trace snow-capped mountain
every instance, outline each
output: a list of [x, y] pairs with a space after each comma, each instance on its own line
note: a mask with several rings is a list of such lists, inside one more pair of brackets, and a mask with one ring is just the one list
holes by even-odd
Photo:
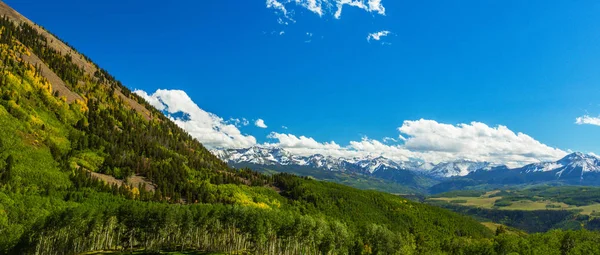
[[460, 160], [435, 164], [418, 160], [399, 161], [379, 156], [369, 156], [358, 158], [339, 158], [317, 154], [309, 156], [299, 156], [280, 148], [253, 147], [245, 149], [216, 150], [212, 152], [223, 160], [232, 165], [256, 164], [255, 165], [288, 167], [301, 166], [319, 170], [335, 172], [357, 173], [391, 181], [405, 185], [411, 185], [418, 182], [420, 177], [430, 180], [443, 181], [429, 189], [435, 193], [470, 185], [514, 185], [556, 182], [574, 185], [600, 185], [600, 157], [591, 154], [573, 153], [555, 162], [546, 162], [530, 164], [519, 168], [512, 168], [487, 162], [480, 162], [465, 160]]
[[589, 173], [593, 172], [600, 173], [600, 158], [594, 155], [589, 154], [585, 154], [578, 152], [570, 154], [559, 160], [555, 162], [548, 162], [532, 164], [523, 167], [522, 172], [528, 173], [543, 172], [553, 172], [559, 178], [564, 175], [578, 174], [582, 178], [585, 173]]
[[506, 167], [493, 167], [487, 171], [473, 171], [465, 176], [459, 176], [444, 181], [431, 187], [429, 191], [433, 193], [445, 192], [450, 190], [465, 189], [482, 185], [489, 187], [503, 187], [507, 185], [539, 184], [546, 183], [564, 185], [579, 185], [600, 186], [600, 159], [598, 156], [577, 152], [568, 155], [561, 159], [553, 162], [546, 162], [530, 164], [519, 168], [510, 169]]
[[224, 161], [232, 163], [248, 163], [264, 165], [306, 165], [306, 159], [301, 157], [294, 156], [288, 151], [278, 148], [249, 147], [251, 148], [239, 149], [217, 150], [213, 150], [212, 153]]
[[496, 165], [486, 162], [478, 162], [466, 160], [460, 160], [456, 161], [443, 163], [440, 163], [434, 166], [429, 172], [432, 175], [438, 177], [446, 177], [461, 176], [465, 176], [472, 172], [480, 170], [489, 170]]
[[305, 160], [305, 164], [296, 164], [299, 165], [307, 165], [312, 167], [317, 168], [325, 169], [331, 171], [344, 171], [345, 166], [347, 162], [344, 158], [337, 158], [329, 156], [325, 156], [320, 154], [316, 154], [308, 157], [300, 157]]
[[407, 170], [416, 172], [420, 174], [440, 178], [456, 176], [463, 176], [473, 171], [484, 169], [488, 170], [492, 165], [485, 162], [476, 162], [463, 160], [452, 162], [434, 164], [417, 160], [411, 161], [397, 161], [380, 156], [376, 157], [369, 156], [361, 158], [355, 158], [349, 159], [343, 158], [339, 158], [317, 154], [309, 156], [298, 156], [280, 148], [252, 147], [243, 149], [214, 150], [213, 153], [221, 159], [232, 165], [246, 163], [264, 165], [301, 166], [308, 166], [329, 171], [352, 172], [370, 175], [382, 170]]

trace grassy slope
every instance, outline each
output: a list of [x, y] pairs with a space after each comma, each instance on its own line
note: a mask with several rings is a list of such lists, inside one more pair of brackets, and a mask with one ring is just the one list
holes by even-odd
[[[431, 201], [441, 201], [450, 202], [457, 200], [465, 200], [459, 205], [491, 209], [508, 210], [524, 210], [528, 211], [541, 210], [575, 210], [584, 215], [590, 215], [595, 212], [600, 212], [600, 203], [594, 202], [588, 202], [591, 204], [581, 205], [575, 205], [562, 202], [551, 194], [545, 195], [539, 192], [544, 190], [543, 185], [541, 188], [537, 188], [538, 192], [531, 192], [530, 189], [518, 190], [514, 190], [512, 195], [508, 195], [505, 197], [497, 194], [502, 191], [498, 190], [491, 191], [483, 194], [477, 194], [477, 191], [472, 194], [466, 194], [469, 192], [452, 192], [441, 194], [428, 198]], [[509, 198], [511, 205], [503, 206], [496, 206], [495, 203], [504, 198]], [[572, 187], [548, 187], [545, 189], [558, 190], [553, 192], [560, 193], [560, 190], [572, 189]], [[598, 188], [590, 187], [586, 190], [595, 192]], [[531, 193], [532, 196], [524, 195]], [[584, 189], [580, 192], [585, 192]]]

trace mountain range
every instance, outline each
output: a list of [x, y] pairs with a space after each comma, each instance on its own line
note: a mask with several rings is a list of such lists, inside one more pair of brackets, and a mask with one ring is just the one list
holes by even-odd
[[460, 160], [435, 164], [420, 160], [404, 161], [398, 161], [381, 156], [374, 157], [372, 156], [349, 158], [326, 156], [320, 154], [316, 154], [308, 156], [302, 156], [296, 155], [282, 148], [260, 147], [256, 146], [251, 148], [239, 149], [224, 149], [212, 151], [216, 156], [232, 165], [247, 163], [253, 164], [275, 166], [308, 166], [319, 169], [329, 171], [352, 172], [373, 175], [380, 171], [391, 170], [406, 170], [434, 178], [446, 178], [456, 176], [465, 176], [474, 171], [481, 170], [488, 170], [496, 165], [488, 162], [479, 162], [467, 160]]
[[557, 161], [551, 162], [544, 162], [529, 164], [521, 167], [513, 168], [488, 162], [480, 162], [468, 160], [459, 160], [447, 162], [435, 163], [425, 162], [421, 160], [399, 161], [380, 156], [376, 157], [368, 156], [360, 158], [348, 158], [327, 156], [319, 154], [307, 156], [296, 155], [282, 148], [256, 146], [251, 148], [239, 149], [221, 149], [212, 151], [215, 155], [232, 166], [267, 166], [276, 170], [287, 167], [306, 167], [322, 171], [350, 173], [378, 178], [410, 186], [422, 186], [411, 181], [416, 180], [428, 179], [424, 182], [431, 187], [420, 187], [430, 189], [433, 193], [457, 189], [471, 188], [481, 185], [487, 187], [491, 185], [516, 185], [552, 182], [576, 185], [583, 184], [596, 186], [600, 184], [596, 179], [600, 179], [600, 158], [592, 154], [586, 154], [579, 152], [572, 153]]

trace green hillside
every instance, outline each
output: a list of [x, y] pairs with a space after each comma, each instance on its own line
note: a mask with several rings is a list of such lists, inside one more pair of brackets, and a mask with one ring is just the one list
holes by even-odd
[[136, 251], [142, 253], [164, 251], [187, 251], [268, 254], [506, 254], [513, 251], [541, 252], [597, 251], [598, 234], [590, 232], [556, 232], [525, 237], [500, 233], [496, 236], [487, 228], [471, 218], [440, 208], [410, 201], [399, 196], [373, 191], [366, 191], [288, 174], [263, 175], [248, 169], [232, 169], [215, 157], [197, 141], [87, 58], [0, 2], [0, 108], [0, 254], [78, 254], [95, 251]]

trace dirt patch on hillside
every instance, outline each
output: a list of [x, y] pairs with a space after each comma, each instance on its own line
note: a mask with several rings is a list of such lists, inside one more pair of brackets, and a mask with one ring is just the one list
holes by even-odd
[[67, 87], [66, 83], [51, 70], [42, 60], [38, 58], [35, 54], [31, 53], [31, 56], [23, 55], [22, 58], [26, 61], [36, 66], [40, 66], [42, 76], [48, 80], [52, 86], [53, 91], [57, 91], [60, 96], [65, 96], [68, 103], [72, 103], [76, 100], [84, 100], [79, 94], [73, 92]]
[[[154, 184], [148, 181], [143, 177], [138, 175], [134, 175], [134, 176], [128, 178], [126, 184], [129, 186], [134, 187], [139, 187], [143, 184], [147, 185], [146, 186], [146, 191], [150, 191], [153, 192], [156, 188]], [[95, 178], [101, 180], [110, 185], [116, 184], [116, 185], [120, 187], [122, 185], [126, 183], [123, 180], [121, 180], [117, 179], [112, 176], [104, 174], [88, 171], [91, 175], [92, 178]]]

